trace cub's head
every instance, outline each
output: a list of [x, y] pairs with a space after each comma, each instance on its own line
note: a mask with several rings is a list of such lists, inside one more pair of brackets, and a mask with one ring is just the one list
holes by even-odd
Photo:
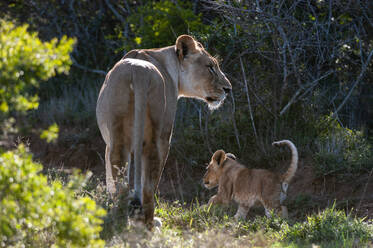
[[207, 52], [201, 44], [188, 35], [182, 35], [177, 38], [175, 47], [180, 66], [179, 69], [179, 95], [181, 96], [197, 98], [203, 100], [208, 103], [211, 109], [215, 109], [219, 107], [232, 87], [229, 81], [219, 67], [218, 61]]
[[204, 176], [203, 179], [204, 186], [208, 189], [211, 189], [217, 186], [218, 186], [220, 177], [223, 173], [223, 169], [226, 163], [230, 160], [236, 160], [235, 156], [234, 155], [230, 153], [226, 153], [222, 150], [219, 150], [214, 153], [210, 162], [208, 166], [207, 167], [207, 171]]

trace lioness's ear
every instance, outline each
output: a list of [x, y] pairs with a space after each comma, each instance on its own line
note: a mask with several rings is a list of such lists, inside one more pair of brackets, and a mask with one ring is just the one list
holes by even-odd
[[182, 35], [178, 37], [176, 41], [176, 53], [180, 60], [184, 59], [185, 57], [186, 56], [191, 53], [195, 53], [198, 49], [198, 45], [197, 43], [191, 36], [187, 35]]
[[213, 156], [213, 160], [216, 161], [219, 166], [221, 166], [226, 159], [226, 155], [224, 151], [223, 150], [219, 150], [215, 152]]

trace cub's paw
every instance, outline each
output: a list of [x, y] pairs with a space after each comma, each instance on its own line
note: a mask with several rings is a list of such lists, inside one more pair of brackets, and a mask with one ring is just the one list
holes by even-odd
[[154, 217], [153, 224], [153, 225], [155, 229], [155, 230], [160, 231], [161, 228], [163, 224], [162, 225], [162, 221], [161, 218], [157, 217]]

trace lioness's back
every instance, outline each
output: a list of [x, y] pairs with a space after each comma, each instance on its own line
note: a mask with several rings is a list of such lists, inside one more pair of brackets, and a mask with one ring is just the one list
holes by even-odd
[[[130, 58], [126, 58], [119, 61], [115, 65], [109, 72], [105, 80], [104, 84], [111, 85], [111, 87], [122, 87], [115, 84], [120, 84], [120, 85], [128, 83], [143, 84], [148, 84], [150, 79], [154, 79], [158, 80], [162, 78], [157, 68], [151, 63], [147, 61], [143, 60]], [[137, 80], [133, 79], [137, 76]], [[130, 89], [133, 90], [133, 88]]]
[[148, 92], [147, 87], [161, 87], [163, 92], [163, 79], [157, 68], [151, 63], [144, 60], [128, 58], [120, 60], [109, 72], [106, 77], [103, 87], [102, 87], [99, 95], [96, 110], [99, 117], [102, 112], [109, 112], [124, 111], [128, 109], [128, 101], [133, 93], [133, 91], [142, 90], [146, 93]]

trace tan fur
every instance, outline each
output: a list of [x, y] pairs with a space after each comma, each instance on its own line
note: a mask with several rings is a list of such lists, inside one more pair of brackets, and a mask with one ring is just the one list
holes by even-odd
[[208, 103], [211, 108], [217, 108], [223, 101], [227, 93], [231, 88], [231, 84], [220, 69], [216, 60], [204, 49], [202, 45], [186, 34], [178, 37], [175, 45], [157, 49], [147, 49], [133, 50], [126, 54], [108, 73], [99, 94], [96, 110], [98, 125], [106, 145], [105, 163], [106, 167], [106, 181], [108, 190], [111, 194], [115, 194], [115, 184], [119, 169], [125, 165], [133, 155], [134, 173], [129, 175], [134, 182], [134, 194], [132, 204], [143, 208], [146, 224], [151, 228], [154, 214], [154, 194], [158, 185], [168, 153], [178, 98], [183, 96], [198, 98]]
[[265, 207], [266, 215], [270, 215], [269, 209], [278, 211], [281, 207], [282, 215], [285, 219], [287, 216], [287, 208], [281, 204], [285, 199], [288, 185], [297, 170], [298, 156], [297, 149], [291, 141], [285, 140], [282, 141], [274, 142], [273, 145], [277, 146], [288, 145], [292, 152], [292, 158], [290, 166], [286, 173], [282, 175], [277, 174], [267, 170], [261, 169], [249, 169], [236, 161], [233, 154], [226, 153], [222, 150], [218, 150], [213, 155], [203, 179], [206, 188], [211, 189], [218, 186], [218, 193], [211, 198], [208, 204], [219, 204], [217, 203], [228, 204], [233, 200], [237, 202], [239, 206], [238, 210], [235, 216], [236, 219], [245, 218], [250, 208], [258, 201]]

